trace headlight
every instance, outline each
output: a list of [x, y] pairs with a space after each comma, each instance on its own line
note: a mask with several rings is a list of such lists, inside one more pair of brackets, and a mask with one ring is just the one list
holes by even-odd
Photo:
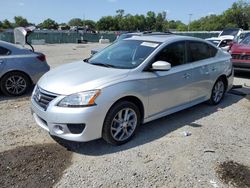
[[74, 94], [67, 96], [61, 100], [58, 104], [59, 107], [83, 107], [95, 105], [95, 100], [100, 94], [100, 90], [94, 90], [92, 91], [82, 92]]

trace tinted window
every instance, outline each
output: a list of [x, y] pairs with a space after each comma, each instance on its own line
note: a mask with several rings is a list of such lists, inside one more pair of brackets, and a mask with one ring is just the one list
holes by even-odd
[[175, 66], [183, 64], [185, 64], [186, 57], [185, 52], [185, 42], [179, 42], [168, 45], [166, 48], [165, 48], [158, 54], [156, 55], [155, 60], [156, 61], [165, 61], [170, 63], [172, 65], [170, 66]]
[[0, 56], [9, 55], [10, 53], [11, 52], [7, 49], [2, 47], [0, 47]]
[[189, 47], [188, 58], [188, 62], [193, 62], [205, 59], [210, 58], [215, 56], [217, 52], [217, 49], [212, 46], [207, 44], [208, 43], [198, 42], [189, 42]]

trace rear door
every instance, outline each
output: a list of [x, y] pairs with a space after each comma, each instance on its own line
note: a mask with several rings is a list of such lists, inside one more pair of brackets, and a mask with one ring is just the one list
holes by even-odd
[[6, 48], [0, 46], [0, 75], [3, 70], [5, 64], [7, 60], [7, 58], [6, 57], [11, 54], [11, 51]]
[[214, 83], [214, 79], [212, 79], [213, 75], [212, 76], [213, 72], [217, 70], [216, 63], [214, 58], [217, 52], [216, 48], [204, 42], [198, 41], [188, 41], [188, 62], [192, 64], [193, 69], [192, 70], [193, 82], [191, 88], [190, 99], [191, 101], [198, 100], [202, 100], [209, 96], [211, 93], [211, 87], [212, 89]]

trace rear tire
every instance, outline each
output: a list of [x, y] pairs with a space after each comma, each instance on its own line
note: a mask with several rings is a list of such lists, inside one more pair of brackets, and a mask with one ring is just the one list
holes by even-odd
[[125, 143], [132, 139], [132, 138], [136, 132], [141, 122], [141, 115], [138, 107], [133, 103], [127, 101], [123, 101], [114, 105], [109, 111], [106, 116], [103, 127], [102, 136], [105, 141], [113, 145], [120, 145]]
[[19, 72], [10, 72], [3, 76], [3, 77], [0, 82], [1, 91], [7, 96], [18, 96], [22, 95], [27, 92], [28, 89], [30, 88], [31, 84], [29, 77], [23, 73]]
[[220, 103], [224, 96], [226, 89], [226, 85], [223, 79], [219, 78], [215, 83], [212, 90], [211, 96], [208, 102], [208, 103], [212, 105], [216, 105]]

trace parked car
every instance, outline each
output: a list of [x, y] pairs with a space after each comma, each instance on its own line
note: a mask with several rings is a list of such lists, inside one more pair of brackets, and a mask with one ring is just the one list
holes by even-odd
[[228, 51], [231, 47], [234, 42], [238, 42], [239, 38], [242, 33], [243, 30], [238, 28], [228, 28], [230, 29], [225, 29], [220, 33], [218, 37], [207, 38], [206, 40], [210, 42], [211, 42], [218, 47], [222, 48], [223, 50]]
[[116, 42], [90, 58], [79, 62], [64, 65], [54, 69], [45, 74], [39, 81], [34, 90], [31, 99], [33, 116], [38, 125], [48, 131], [51, 135], [68, 140], [83, 142], [101, 138], [114, 145], [120, 145], [130, 140], [136, 132], [140, 124], [148, 122], [206, 101], [216, 105], [221, 101], [225, 93], [232, 87], [233, 79], [233, 71], [230, 54], [225, 52], [206, 41], [198, 38], [170, 35], [162, 36], [138, 36], [126, 39]]
[[[131, 34], [131, 32], [120, 34], [122, 35], [119, 35], [115, 41], [116, 42], [124, 39], [133, 37], [134, 36], [150, 36], [154, 35], [153, 36], [157, 35], [162, 36], [160, 35], [165, 35], [174, 34], [168, 31], [164, 32], [157, 32], [145, 31], [143, 32], [132, 32]], [[91, 50], [91, 55], [93, 55], [100, 51], [104, 49], [105, 48], [96, 48]]]
[[4, 41], [0, 41], [0, 86], [1, 90], [5, 95], [10, 96], [19, 96], [27, 92], [31, 85], [36, 83], [41, 76], [49, 70], [49, 66], [46, 61], [46, 58], [44, 54], [32, 51]]
[[233, 45], [230, 50], [231, 56], [232, 54], [232, 59], [233, 65], [235, 70], [240, 71], [250, 71], [250, 35], [241, 40], [241, 42], [237, 44], [233, 44]]
[[229, 36], [223, 37], [224, 36], [220, 37], [210, 38], [206, 39], [206, 40], [212, 43], [216, 46], [223, 49], [223, 50], [228, 51], [231, 47], [233, 43], [233, 41], [232, 37], [227, 37]]

